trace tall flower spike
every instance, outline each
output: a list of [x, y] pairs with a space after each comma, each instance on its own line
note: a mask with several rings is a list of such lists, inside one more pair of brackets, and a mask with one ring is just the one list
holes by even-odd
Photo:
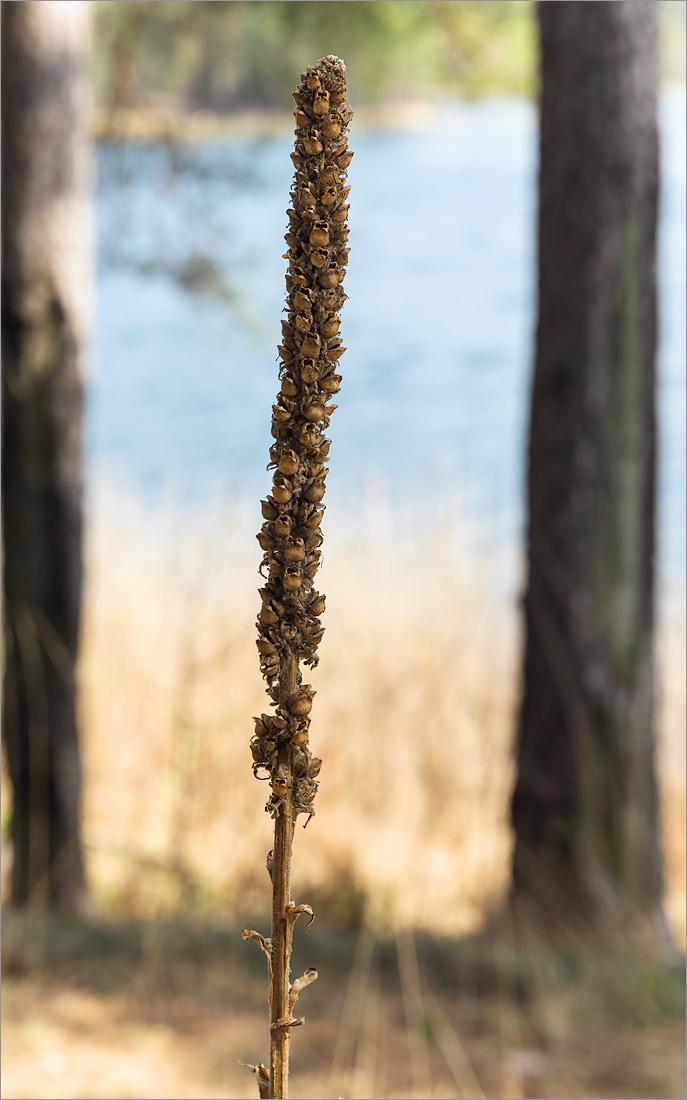
[[275, 821], [275, 841], [270, 863], [273, 888], [272, 939], [247, 931], [244, 937], [258, 940], [267, 955], [270, 979], [271, 1047], [268, 1097], [287, 1097], [290, 1032], [304, 1020], [292, 1018], [297, 993], [317, 977], [316, 970], [289, 986], [292, 927], [300, 912], [312, 913], [308, 906], [294, 906], [290, 899], [290, 867], [295, 820], [302, 812], [312, 818], [321, 762], [308, 748], [310, 717], [315, 691], [302, 681], [300, 665], [316, 666], [323, 629], [320, 620], [326, 602], [313, 586], [320, 559], [327, 458], [331, 442], [324, 435], [336, 406], [330, 402], [340, 385], [339, 361], [345, 349], [339, 334], [339, 314], [345, 299], [343, 280], [348, 257], [346, 170], [352, 157], [347, 144], [347, 130], [352, 113], [346, 102], [345, 65], [331, 54], [303, 73], [295, 93], [296, 142], [292, 158], [295, 168], [286, 241], [288, 245], [287, 306], [279, 350], [281, 387], [273, 408], [269, 469], [274, 471], [271, 492], [261, 505], [264, 522], [257, 538], [264, 553], [260, 572], [267, 580], [260, 592], [262, 604], [257, 621], [259, 661], [276, 711], [257, 719], [251, 745], [254, 772], [265, 771], [272, 790], [266, 808]]

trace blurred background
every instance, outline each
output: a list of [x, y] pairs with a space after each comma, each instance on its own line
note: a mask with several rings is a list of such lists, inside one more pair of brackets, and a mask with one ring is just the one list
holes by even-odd
[[[293, 1038], [294, 1096], [684, 1096], [685, 788], [685, 3], [659, 3], [661, 201], [659, 206], [657, 763], [665, 870], [664, 910], [675, 952], [660, 961], [623, 949], [582, 961], [574, 949], [517, 939], [501, 909], [513, 849], [509, 818], [521, 646], [527, 432], [536, 306], [537, 28], [530, 2], [100, 2], [91, 3], [89, 69], [95, 283], [85, 393], [85, 581], [78, 679], [88, 907], [80, 917], [7, 914], [3, 1097], [244, 1097], [258, 1091], [244, 1064], [266, 1059], [266, 984], [260, 953], [239, 940], [243, 926], [268, 929], [270, 822], [250, 770], [251, 716], [267, 708], [254, 645], [261, 519], [284, 295], [284, 245], [293, 141], [291, 94], [304, 67], [330, 51], [345, 58], [352, 109], [350, 227], [342, 391], [333, 424], [321, 589], [328, 597], [311, 746], [324, 761], [315, 820], [295, 837], [294, 889], [318, 914], [309, 942], [298, 936], [295, 965], [317, 965], [321, 978], [302, 1001], [308, 1025]], [[11, 870], [12, 798], [3, 775], [4, 895]]]

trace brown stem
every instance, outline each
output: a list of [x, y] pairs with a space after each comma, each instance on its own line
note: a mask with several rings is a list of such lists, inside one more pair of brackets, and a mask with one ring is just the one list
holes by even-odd
[[[293, 750], [288, 742], [279, 749], [279, 764], [285, 768], [287, 788], [275, 819], [275, 835], [272, 864], [273, 901], [272, 910], [272, 961], [270, 979], [270, 1098], [286, 1098], [288, 1094], [289, 1053], [291, 1028], [283, 1025], [290, 1017], [289, 1008], [290, 960], [292, 935], [286, 912], [290, 904], [290, 879], [293, 837], [296, 817], [293, 804]], [[286, 653], [280, 680], [280, 703], [284, 705], [289, 696], [295, 691], [297, 663], [292, 653]]]

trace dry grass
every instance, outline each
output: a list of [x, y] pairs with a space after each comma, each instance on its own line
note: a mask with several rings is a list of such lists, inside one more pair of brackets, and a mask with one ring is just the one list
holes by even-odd
[[[295, 848], [294, 890], [319, 899], [332, 923], [356, 922], [363, 906], [377, 925], [420, 927], [451, 934], [474, 929], [506, 883], [511, 840], [506, 816], [512, 779], [511, 744], [517, 686], [518, 619], [487, 557], [467, 550], [454, 529], [402, 538], [338, 534], [329, 522], [321, 584], [328, 598], [320, 667], [314, 672], [313, 751], [324, 759], [316, 816]], [[118, 507], [97, 512], [92, 525], [81, 679], [86, 779], [85, 829], [93, 885], [106, 906], [156, 917], [179, 909], [216, 907], [240, 919], [269, 907], [269, 879], [262, 869], [271, 841], [271, 821], [260, 811], [269, 792], [250, 777], [250, 717], [267, 708], [255, 647], [258, 549], [251, 530], [260, 521], [239, 511], [204, 526], [146, 528], [141, 516]], [[666, 614], [660, 653], [660, 767], [667, 876], [666, 906], [675, 933], [684, 942], [685, 845], [684, 620]]]
[[[431, 533], [386, 555], [374, 539], [337, 538], [330, 528], [321, 582], [328, 604], [320, 668], [314, 673], [313, 750], [324, 759], [316, 816], [295, 848], [295, 889], [328, 897], [329, 909], [372, 906], [376, 920], [457, 932], [472, 928], [503, 886], [510, 844], [506, 818], [509, 791], [516, 629], [513, 612], [490, 597], [488, 567], [469, 560], [453, 532]], [[123, 529], [110, 518], [94, 524], [81, 674], [86, 782], [85, 830], [94, 885], [107, 902], [151, 915], [214, 899], [243, 908], [266, 909], [269, 882], [262, 869], [271, 840], [270, 820], [260, 810], [269, 792], [250, 776], [251, 716], [268, 707], [254, 649], [258, 551], [244, 521], [229, 542], [198, 532], [145, 542], [135, 518]]]
[[[510, 939], [440, 940], [476, 929], [507, 881], [510, 838], [507, 820], [518, 644], [516, 611], [487, 556], [469, 552], [452, 529], [395, 539], [388, 530], [356, 538], [328, 521], [322, 584], [328, 600], [312, 728], [313, 750], [324, 759], [316, 816], [295, 847], [295, 899], [313, 901], [318, 917], [311, 937], [297, 936], [294, 969], [317, 964], [322, 976], [302, 1000], [308, 1022], [294, 1050], [292, 1094], [303, 1097], [596, 1097], [685, 1095], [681, 974], [623, 959], [577, 972], [570, 958]], [[265, 962], [256, 947], [240, 942], [240, 927], [268, 912], [270, 880], [262, 868], [273, 832], [262, 808], [268, 792], [250, 776], [250, 720], [266, 703], [254, 642], [257, 606], [257, 516], [232, 513], [202, 525], [151, 524], [119, 502], [92, 516], [81, 680], [86, 778], [85, 832], [93, 892], [109, 918], [134, 912], [152, 922], [115, 924], [101, 920], [76, 930], [20, 927], [20, 945], [28, 932], [29, 951], [15, 951], [12, 922], [5, 922], [3, 955], [9, 971], [4, 986], [4, 1097], [254, 1097], [255, 1079], [237, 1064], [266, 1057]], [[667, 879], [666, 908], [677, 939], [684, 943], [685, 836], [684, 619], [666, 612], [660, 637], [660, 770]], [[178, 931], [160, 921], [181, 912], [186, 924]], [[217, 932], [219, 916], [231, 927]]]

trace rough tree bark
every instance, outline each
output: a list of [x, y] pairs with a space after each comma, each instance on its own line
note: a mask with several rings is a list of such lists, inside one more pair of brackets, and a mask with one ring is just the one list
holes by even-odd
[[12, 837], [14, 850], [11, 898], [16, 906], [78, 909], [84, 900], [84, 874], [79, 831], [81, 776], [76, 714], [75, 662], [77, 653], [82, 572], [81, 539], [81, 438], [84, 337], [90, 262], [88, 211], [90, 163], [86, 131], [87, 86], [85, 66], [90, 7], [89, 3], [17, 0], [2, 3], [2, 428], [2, 459], [5, 667], [3, 689], [3, 729], [13, 796]]
[[515, 843], [512, 870], [513, 898], [597, 927], [620, 921], [661, 928], [662, 875], [654, 762], [653, 685], [656, 274], [655, 261], [658, 161], [656, 106], [656, 4], [644, 0], [538, 3], [541, 50], [541, 98], [538, 250], [539, 298], [529, 449], [528, 584], [525, 601], [525, 651], [517, 746], [517, 780], [512, 802]]

